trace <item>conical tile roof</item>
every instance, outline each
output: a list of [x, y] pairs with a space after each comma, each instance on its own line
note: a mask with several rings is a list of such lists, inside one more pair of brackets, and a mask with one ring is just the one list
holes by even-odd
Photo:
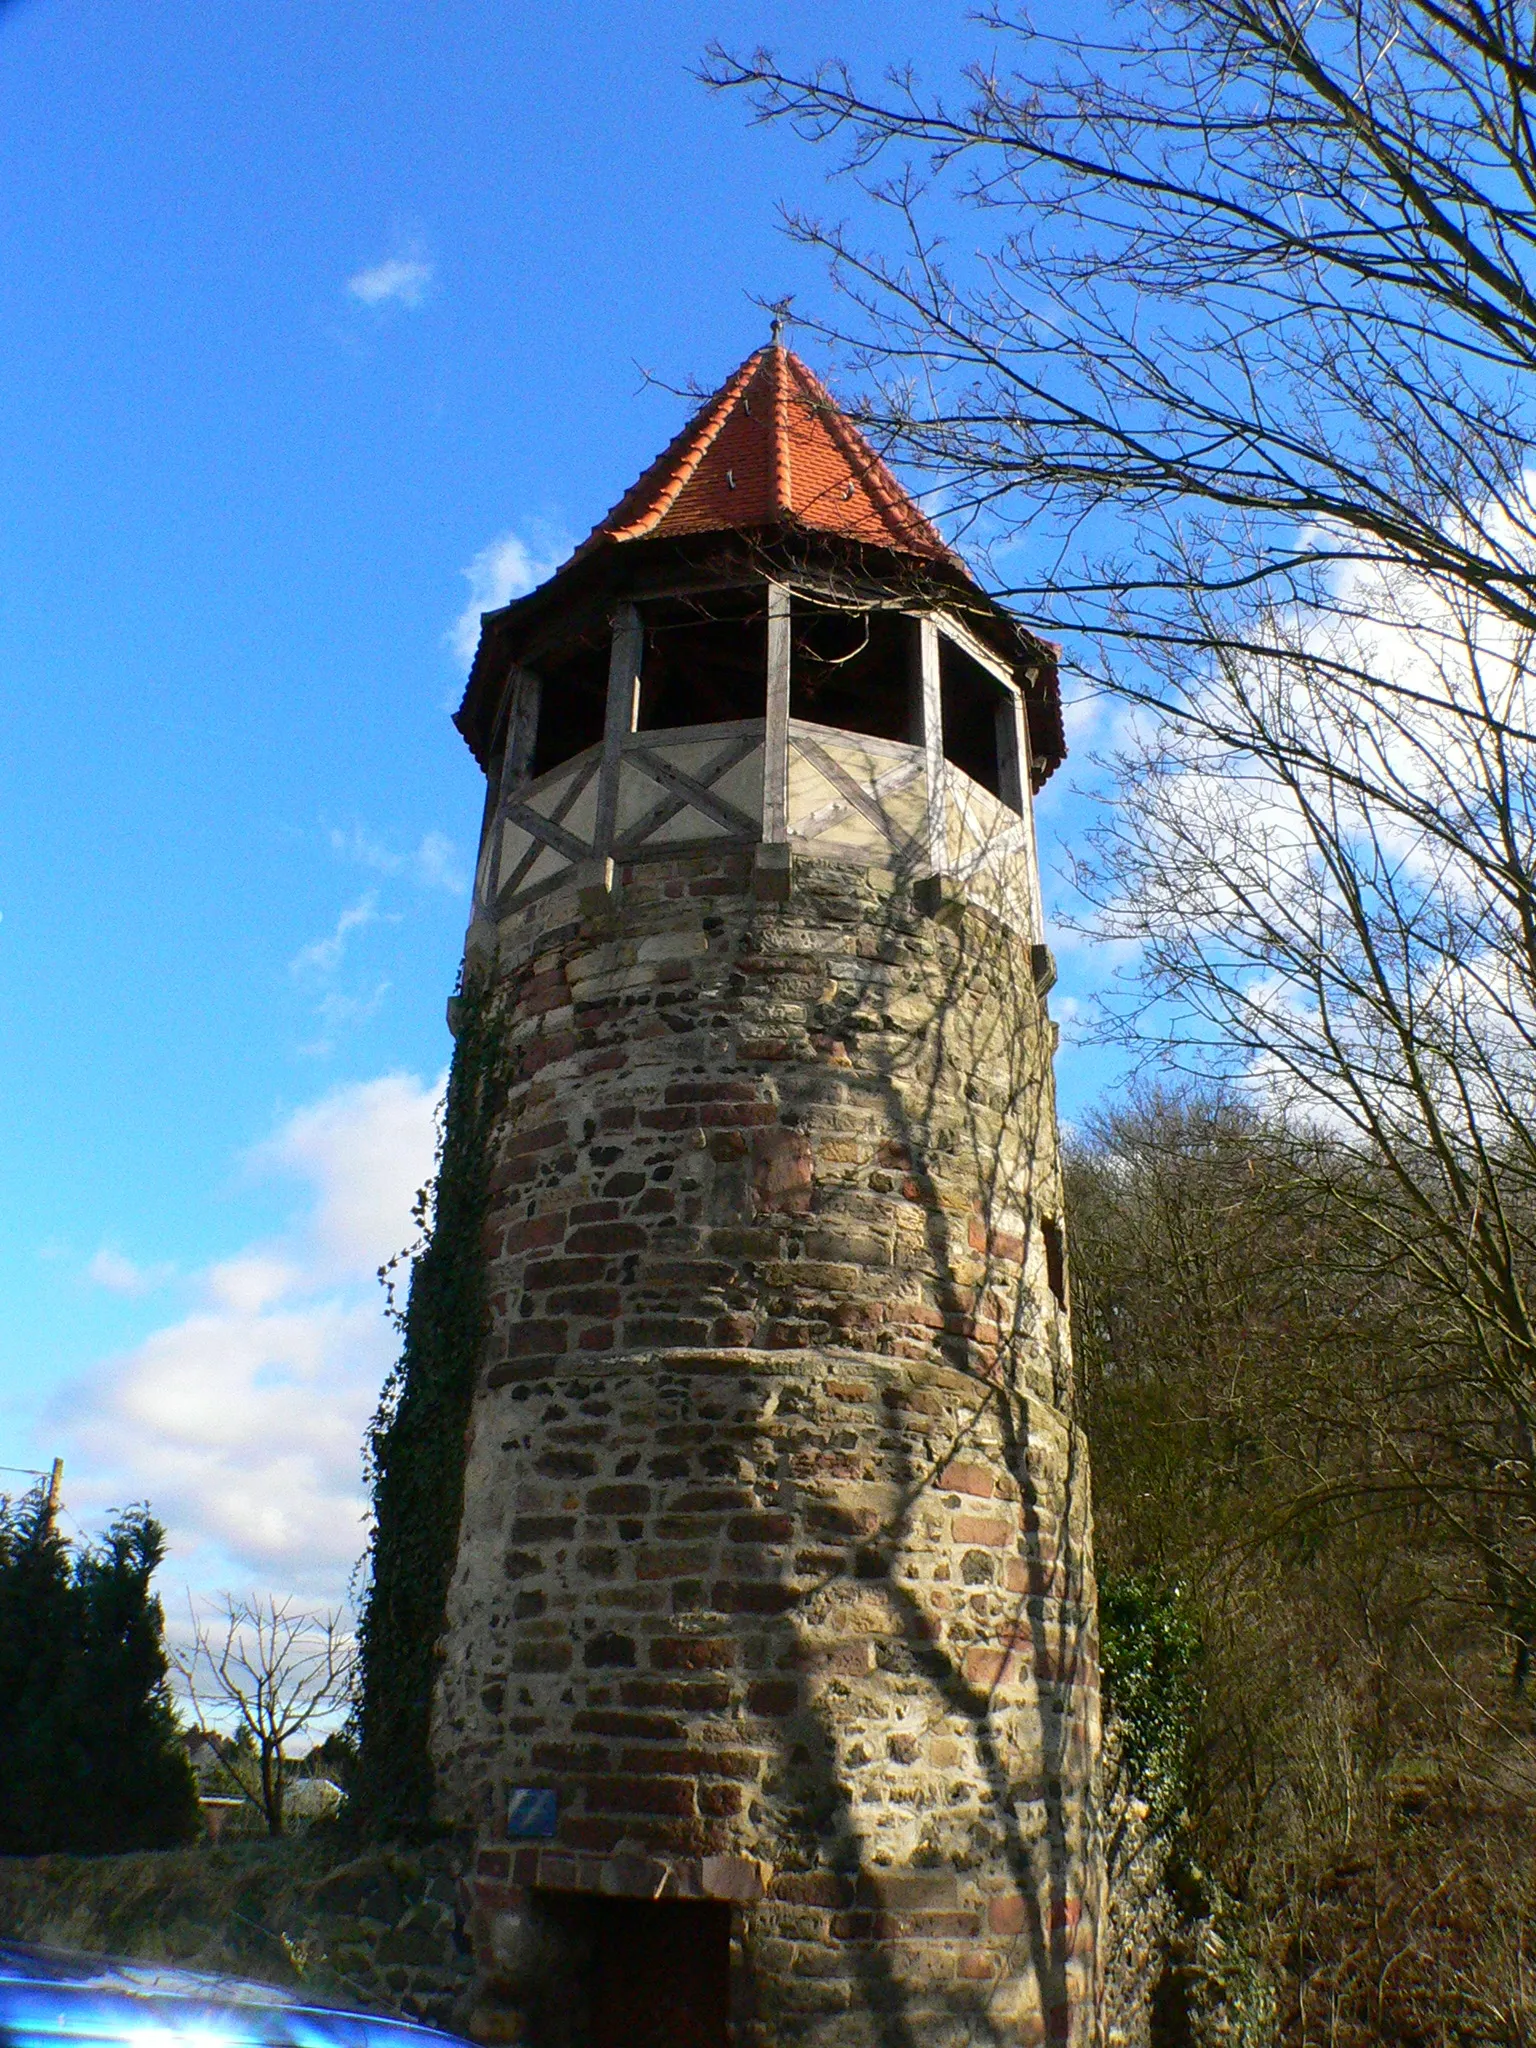
[[699, 411], [576, 551], [580, 557], [602, 545], [787, 524], [956, 566], [956, 556], [808, 367], [782, 345], [773, 343], [753, 353]]
[[753, 536], [755, 540], [821, 536], [885, 552], [939, 572], [917, 579], [926, 598], [947, 592], [960, 599], [973, 624], [1025, 675], [1033, 768], [1037, 783], [1065, 757], [1055, 649], [988, 595], [806, 365], [775, 341], [751, 355], [703, 406], [554, 575], [534, 591], [483, 617], [481, 638], [455, 722], [483, 768], [488, 764], [510, 666], [532, 639], [535, 663], [562, 606], [575, 606], [591, 629], [593, 608], [618, 596], [645, 596], [655, 565], [647, 548], [626, 553], [627, 543]]

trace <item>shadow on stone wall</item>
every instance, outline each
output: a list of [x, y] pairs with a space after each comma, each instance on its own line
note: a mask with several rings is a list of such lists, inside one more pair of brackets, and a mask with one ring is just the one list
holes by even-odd
[[[892, 1629], [877, 1653], [888, 1681], [906, 1677], [927, 1686], [933, 1719], [965, 1726], [1014, 1890], [989, 1902], [990, 1932], [1011, 1937], [1005, 1961], [944, 1997], [945, 2037], [984, 2048], [1030, 2040], [1035, 2029], [1007, 2007], [1008, 1975], [1027, 1976], [1038, 1989], [1040, 2032], [1046, 2040], [1087, 2039], [1095, 1983], [1068, 1984], [1081, 1913], [1091, 1936], [1101, 1903], [1089, 1880], [1096, 1848], [1089, 1782], [1091, 1739], [1071, 1701], [1074, 1688], [1097, 1686], [1086, 1459], [1075, 1431], [1066, 1432], [1064, 1469], [1051, 1469], [1056, 1445], [1038, 1441], [1041, 1401], [1071, 1421], [1070, 1349], [1060, 1328], [1049, 1330], [1021, 1259], [1004, 1264], [998, 1253], [1016, 1233], [1028, 1255], [1046, 1217], [1062, 1213], [1050, 1060], [1054, 1041], [1026, 947], [950, 885], [928, 883], [928, 908], [953, 939], [938, 1000], [899, 1034], [869, 1032], [868, 990], [857, 986], [831, 1003], [818, 1023], [830, 1042], [856, 1044], [860, 1082], [875, 1089], [886, 1124], [901, 1135], [908, 1196], [923, 1211], [925, 1240], [944, 1324], [932, 1347], [949, 1383], [939, 1430], [888, 1426], [885, 1440], [899, 1501], [877, 1529], [848, 1516], [843, 1533], [857, 1544], [855, 1572], [889, 1604]], [[885, 2017], [881, 2048], [930, 2048], [937, 2000], [899, 1979], [892, 1956], [925, 1909], [902, 1911], [903, 1885], [921, 1899], [922, 1874], [881, 1870], [877, 1846], [863, 1837], [839, 1762], [849, 1735], [836, 1699], [815, 1705], [822, 1838], [831, 1837], [866, 2008]], [[962, 1599], [986, 1605], [973, 1632], [949, 1622], [950, 1648], [936, 1639], [936, 1614], [900, 1571], [926, 1507], [975, 1489], [984, 1474], [982, 1499], [1017, 1499], [1027, 1582], [1008, 1604], [1002, 1557], [964, 1553]], [[814, 1599], [801, 1584], [786, 1620], [785, 1664], [815, 1663], [802, 1618]], [[912, 927], [903, 896], [895, 896], [896, 919], [876, 940], [875, 958]], [[1038, 1777], [1021, 1786], [1018, 1751], [1038, 1741]], [[977, 1200], [958, 1232], [953, 1194], [958, 1179]], [[794, 1511], [827, 1514], [826, 1501], [794, 1492]], [[918, 1851], [938, 1878], [942, 1852], [937, 1841]], [[962, 1867], [978, 1848], [949, 1831]]]

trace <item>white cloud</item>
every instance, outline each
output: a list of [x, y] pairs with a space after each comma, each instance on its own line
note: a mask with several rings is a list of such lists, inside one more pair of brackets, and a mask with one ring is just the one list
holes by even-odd
[[362, 1023], [377, 1013], [392, 984], [381, 978], [369, 990], [348, 990], [334, 985], [346, 958], [352, 935], [376, 924], [400, 923], [401, 913], [381, 913], [378, 908], [376, 892], [371, 892], [341, 912], [332, 933], [301, 948], [289, 963], [289, 972], [296, 981], [309, 986], [315, 997], [314, 1014], [321, 1026], [321, 1036], [296, 1048], [304, 1056], [321, 1057], [333, 1052], [335, 1033]]
[[86, 1267], [86, 1277], [94, 1284], [113, 1292], [129, 1295], [139, 1295], [156, 1289], [175, 1273], [174, 1264], [162, 1263], [146, 1267], [140, 1265], [113, 1247], [103, 1246], [94, 1255]]
[[208, 1299], [216, 1307], [243, 1315], [256, 1315], [303, 1283], [304, 1267], [275, 1254], [258, 1250], [240, 1254], [209, 1267], [203, 1280]]
[[377, 1013], [392, 984], [386, 978], [378, 982], [369, 994], [351, 994], [335, 989], [326, 990], [315, 1005], [315, 1013], [325, 1033], [331, 1035], [301, 1047], [301, 1051], [310, 1054], [325, 1054], [334, 1049], [334, 1033], [365, 1022]]
[[393, 851], [381, 840], [357, 823], [348, 832], [334, 826], [329, 831], [329, 841], [332, 851], [348, 861], [384, 874], [394, 875], [400, 872], [404, 864], [403, 857]]
[[480, 636], [482, 612], [495, 610], [540, 585], [571, 552], [568, 539], [551, 531], [537, 530], [532, 544], [510, 530], [482, 548], [462, 573], [470, 587], [470, 599], [447, 635], [448, 644], [461, 664], [467, 665], [474, 657]]
[[454, 845], [443, 833], [431, 832], [424, 836], [413, 857], [413, 868], [417, 878], [424, 886], [438, 888], [454, 894], [462, 894], [467, 888], [467, 878], [459, 866]]
[[347, 289], [351, 296], [368, 306], [395, 305], [413, 309], [422, 303], [434, 278], [434, 267], [418, 247], [409, 252], [391, 257], [357, 272], [348, 280]]
[[350, 934], [381, 921], [375, 893], [370, 892], [355, 904], [343, 910], [332, 933], [300, 949], [290, 962], [290, 972], [297, 977], [323, 978], [335, 973], [342, 963]]
[[456, 845], [444, 834], [435, 830], [425, 834], [414, 851], [400, 853], [356, 823], [347, 832], [333, 826], [328, 834], [332, 851], [355, 864], [389, 876], [405, 875], [422, 886], [460, 895], [467, 890], [468, 880], [458, 862]]
[[[53, 1421], [66, 1436], [77, 1498], [104, 1504], [146, 1498], [167, 1526], [172, 1548], [166, 1572], [207, 1588], [253, 1586], [333, 1601], [341, 1599], [364, 1540], [361, 1440], [398, 1342], [384, 1315], [375, 1270], [411, 1239], [413, 1196], [432, 1170], [440, 1086], [398, 1074], [337, 1089], [292, 1115], [245, 1162], [252, 1176], [297, 1182], [304, 1192], [285, 1230], [211, 1265], [192, 1280], [198, 1296], [188, 1313], [69, 1390]], [[174, 1611], [183, 1604], [173, 1584], [166, 1604]]]
[[[341, 1088], [293, 1114], [275, 1135], [250, 1153], [247, 1165], [256, 1174], [288, 1176], [307, 1183], [313, 1193], [294, 1226], [308, 1252], [308, 1277], [329, 1281], [366, 1271], [369, 1275], [404, 1242], [403, 1223], [416, 1190], [428, 1176], [435, 1141], [433, 1121], [441, 1086], [428, 1090], [408, 1076], [396, 1076]], [[412, 1168], [408, 1187], [400, 1176], [406, 1163]]]

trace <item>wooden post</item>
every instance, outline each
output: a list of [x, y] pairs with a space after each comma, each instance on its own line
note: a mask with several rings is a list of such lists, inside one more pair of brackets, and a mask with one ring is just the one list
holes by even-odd
[[1032, 937], [1038, 943], [1043, 943], [1044, 928], [1043, 889], [1033, 804], [1033, 789], [1026, 751], [1021, 763], [1022, 785], [1022, 813], [1025, 830], [1025, 850], [1027, 859], [1029, 902]]
[[770, 582], [767, 587], [767, 660], [763, 838], [765, 844], [780, 845], [788, 842], [788, 737], [790, 694], [791, 639], [790, 592], [786, 586]]
[[483, 899], [482, 883], [489, 843], [497, 835], [496, 828], [499, 814], [500, 796], [504, 772], [504, 753], [499, 750], [491, 755], [486, 768], [486, 783], [477, 864], [474, 908], [478, 911]]
[[535, 750], [541, 695], [541, 679], [535, 671], [519, 668], [512, 673], [511, 696], [503, 754], [503, 762], [498, 791], [498, 802], [530, 774]]
[[590, 884], [604, 891], [612, 887], [612, 855], [624, 739], [636, 729], [643, 655], [643, 627], [637, 607], [627, 602], [617, 606], [614, 613], [604, 735], [593, 848], [596, 871]]
[[996, 714], [996, 738], [1000, 775], [1000, 791], [1003, 801], [1023, 816], [1028, 806], [1027, 737], [1022, 699], [1017, 690], [1005, 687], [1001, 692]]
[[58, 1513], [61, 1506], [63, 1459], [56, 1457], [53, 1462], [44, 1511], [44, 1532], [51, 1535], [54, 1530]]
[[476, 874], [472, 921], [493, 903], [497, 893], [497, 872], [500, 864], [501, 814], [509, 795], [529, 774], [536, 742], [540, 697], [540, 677], [533, 671], [515, 667], [509, 680], [508, 695], [500, 738], [487, 765], [487, 785]]
[[1003, 799], [1019, 812], [1023, 827], [1030, 933], [1033, 940], [1039, 942], [1044, 929], [1043, 902], [1033, 810], [1027, 715], [1021, 691], [1008, 689], [998, 712], [998, 745]]
[[792, 879], [792, 864], [788, 841], [789, 718], [791, 670], [791, 599], [788, 587], [771, 581], [767, 585], [767, 657], [762, 836], [754, 858], [753, 887], [758, 900], [780, 902], [788, 900]]
[[937, 876], [947, 871], [946, 798], [947, 773], [943, 745], [939, 628], [935, 617], [926, 614], [918, 619], [918, 664], [921, 738], [925, 754], [927, 797], [926, 836], [930, 871]]

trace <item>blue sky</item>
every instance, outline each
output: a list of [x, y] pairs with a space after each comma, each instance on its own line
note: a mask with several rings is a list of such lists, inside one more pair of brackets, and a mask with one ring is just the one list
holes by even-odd
[[[173, 1531], [167, 1588], [260, 1585], [335, 1598], [357, 1548], [357, 1437], [392, 1349], [371, 1271], [407, 1234], [410, 1191], [425, 1174], [480, 803], [479, 774], [447, 719], [464, 679], [462, 615], [546, 569], [612, 502], [678, 426], [683, 407], [642, 377], [715, 382], [764, 337], [752, 294], [825, 297], [817, 266], [776, 231], [776, 201], [849, 211], [817, 156], [689, 77], [708, 38], [877, 63], [910, 54], [936, 76], [982, 46], [960, 10], [911, 0], [647, 5], [295, 0], [0, 0], [0, 1069], [6, 1078], [0, 1127], [0, 1465], [34, 1469], [63, 1454], [70, 1514], [90, 1528], [109, 1506], [147, 1495]], [[1068, 1055], [1060, 1079], [1070, 1109], [1096, 1084], [1097, 1069]]]

